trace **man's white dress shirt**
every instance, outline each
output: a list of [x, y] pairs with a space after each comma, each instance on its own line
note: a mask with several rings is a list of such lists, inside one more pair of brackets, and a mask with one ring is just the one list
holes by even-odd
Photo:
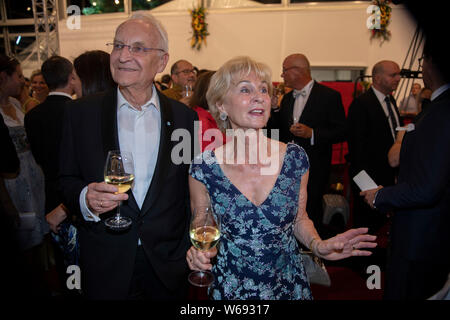
[[[298, 123], [305, 106], [307, 102], [314, 84], [314, 80], [312, 80], [306, 84], [301, 90], [297, 90], [295, 88], [293, 94], [295, 99], [293, 110], [293, 124]], [[312, 130], [311, 145], [314, 145], [314, 130]]]
[[[385, 114], [387, 118], [389, 118], [389, 114], [388, 107], [385, 100], [386, 97], [387, 96], [378, 90], [373, 86], [372, 87], [372, 88], [376, 96], [380, 103]], [[394, 141], [396, 138], [396, 128], [393, 127], [390, 121], [388, 121], [389, 125], [391, 129], [391, 133], [393, 137]], [[396, 112], [394, 112], [394, 107], [391, 103], [392, 107], [394, 116], [396, 119], [396, 123], [400, 123]]]

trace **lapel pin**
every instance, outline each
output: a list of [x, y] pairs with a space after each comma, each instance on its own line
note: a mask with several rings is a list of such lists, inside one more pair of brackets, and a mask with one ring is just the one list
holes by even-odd
[[168, 125], [166, 126], [170, 126], [171, 124], [171, 122], [169, 120], [166, 124]]

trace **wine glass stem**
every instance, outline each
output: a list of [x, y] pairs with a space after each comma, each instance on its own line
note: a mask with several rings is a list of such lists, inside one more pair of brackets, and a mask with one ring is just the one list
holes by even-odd
[[122, 201], [118, 201], [117, 211], [116, 215], [116, 219], [118, 222], [121, 218], [120, 212], [120, 208], [122, 203]]

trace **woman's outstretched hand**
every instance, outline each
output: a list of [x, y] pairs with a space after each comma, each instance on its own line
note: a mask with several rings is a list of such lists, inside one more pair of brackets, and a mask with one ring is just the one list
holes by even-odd
[[356, 229], [351, 229], [327, 240], [317, 241], [313, 244], [313, 252], [320, 257], [327, 260], [338, 260], [350, 257], [351, 256], [370, 256], [372, 252], [363, 249], [371, 248], [375, 248], [377, 245], [375, 236], [367, 234], [369, 228], [360, 228]]

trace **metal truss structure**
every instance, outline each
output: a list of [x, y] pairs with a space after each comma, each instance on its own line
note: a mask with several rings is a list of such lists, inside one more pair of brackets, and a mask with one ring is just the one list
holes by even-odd
[[59, 45], [58, 24], [58, 0], [33, 0], [32, 5], [36, 39], [35, 48], [37, 55], [37, 62], [39, 66], [44, 61], [53, 55], [58, 55], [60, 51]]

